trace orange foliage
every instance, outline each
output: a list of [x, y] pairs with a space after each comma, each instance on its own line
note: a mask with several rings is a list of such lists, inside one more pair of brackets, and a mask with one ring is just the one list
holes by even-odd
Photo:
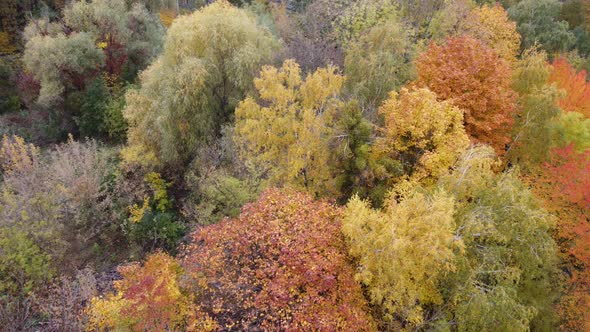
[[89, 329], [110, 330], [155, 331], [175, 331], [179, 330], [194, 331], [210, 331], [215, 329], [215, 324], [199, 311], [197, 307], [191, 302], [191, 297], [183, 293], [179, 287], [179, 281], [182, 271], [180, 265], [171, 257], [164, 253], [159, 252], [149, 256], [143, 266], [135, 263], [119, 267], [118, 270], [124, 279], [113, 282], [117, 293], [108, 295], [106, 299], [94, 298], [91, 303], [89, 310], [90, 320]]
[[509, 142], [509, 135], [513, 121], [517, 94], [510, 88], [511, 76], [511, 70], [509, 65], [492, 50], [479, 41], [470, 37], [464, 36], [449, 38], [444, 46], [432, 42], [426, 52], [418, 58], [416, 65], [418, 72], [417, 85], [425, 86], [437, 94], [440, 99], [449, 100], [464, 111], [465, 129], [474, 142], [489, 144], [494, 148], [498, 154], [503, 154], [505, 150], [505, 144]]
[[553, 63], [553, 71], [548, 81], [556, 83], [556, 84], [559, 89], [565, 90], [566, 94], [564, 98], [560, 100], [559, 106], [565, 111], [570, 112], [578, 112], [583, 114], [587, 117], [590, 117], [590, 83], [586, 81], [586, 71], [584, 70], [578, 72], [569, 64], [565, 58], [558, 58]]
[[198, 299], [204, 310], [219, 323], [223, 330], [232, 331], [362, 331], [375, 330], [375, 326], [366, 310], [366, 304], [359, 286], [353, 278], [354, 270], [349, 264], [343, 239], [340, 230], [341, 210], [325, 201], [314, 201], [308, 194], [272, 189], [263, 193], [259, 201], [245, 206], [240, 216], [199, 230], [192, 234], [192, 243], [184, 251], [183, 265], [194, 281], [201, 293]]
[[590, 151], [580, 153], [576, 151], [573, 145], [562, 148], [554, 149], [550, 160], [545, 166], [539, 191], [547, 203], [547, 207], [559, 217], [557, 241], [560, 245], [565, 269], [569, 278], [567, 292], [558, 305], [558, 310], [564, 322], [562, 328], [567, 331], [590, 331], [590, 175]]

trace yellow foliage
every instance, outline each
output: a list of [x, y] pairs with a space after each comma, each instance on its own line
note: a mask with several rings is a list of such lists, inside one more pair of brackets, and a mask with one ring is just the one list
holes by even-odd
[[6, 135], [4, 135], [0, 145], [0, 169], [7, 173], [19, 172], [23, 172], [35, 166], [39, 153], [39, 149], [32, 144], [26, 144], [23, 138], [15, 135], [11, 138]]
[[13, 43], [8, 32], [0, 32], [0, 53], [9, 54], [15, 53], [17, 50], [16, 46]]
[[174, 331], [180, 330], [191, 331], [213, 331], [216, 327], [215, 323], [192, 303], [192, 299], [181, 291], [179, 284], [182, 269], [175, 259], [162, 252], [158, 252], [149, 256], [143, 266], [135, 263], [117, 268], [124, 279], [113, 282], [116, 293], [93, 299], [87, 309], [89, 317], [88, 331], [97, 330], [101, 331], [114, 330], [147, 331], [161, 331], [165, 330]]
[[424, 320], [423, 309], [430, 304], [441, 304], [443, 299], [438, 286], [439, 281], [449, 272], [455, 270], [454, 257], [463, 251], [463, 241], [454, 238], [454, 199], [442, 191], [430, 196], [414, 191], [402, 197], [399, 203], [390, 198], [386, 203], [384, 211], [372, 209], [367, 202], [362, 201], [357, 197], [353, 197], [345, 210], [342, 229], [350, 244], [350, 254], [359, 260], [359, 269], [357, 277], [367, 288], [371, 302], [382, 309], [386, 320], [391, 320], [395, 317], [402, 317], [408, 324], [408, 330], [418, 327]]
[[159, 16], [162, 23], [166, 28], [170, 27], [176, 17], [176, 11], [172, 10], [163, 9], [159, 11]]
[[521, 36], [516, 29], [516, 23], [510, 20], [506, 11], [499, 3], [493, 6], [486, 5], [474, 8], [465, 24], [465, 32], [475, 38], [480, 40], [495, 51], [500, 57], [509, 62], [515, 61], [520, 49]]
[[408, 90], [404, 88], [399, 94], [392, 92], [389, 99], [384, 102], [379, 111], [384, 119], [384, 127], [380, 129], [381, 137], [377, 138], [372, 150], [371, 157], [377, 177], [387, 178], [391, 176], [383, 167], [379, 165], [379, 160], [387, 159], [399, 161], [404, 171], [414, 181], [427, 181], [434, 180], [446, 173], [469, 145], [469, 139], [463, 127], [463, 115], [461, 110], [446, 101], [438, 102], [435, 94], [427, 89]]
[[335, 68], [331, 67], [319, 69], [302, 80], [299, 66], [294, 60], [287, 60], [280, 69], [269, 66], [264, 67], [259, 78], [255, 79], [255, 85], [261, 100], [250, 97], [239, 103], [235, 113], [236, 122], [235, 141], [239, 148], [241, 156], [268, 171], [272, 183], [280, 185], [290, 185], [304, 189], [320, 195], [335, 192], [334, 174], [330, 166], [330, 143], [333, 136], [333, 118], [344, 104], [338, 98], [345, 77], [335, 73]]
[[149, 197], [145, 196], [143, 201], [143, 205], [141, 207], [137, 204], [133, 204], [129, 209], [130, 214], [129, 221], [132, 223], [139, 223], [143, 218], [146, 212], [150, 210], [150, 209], [149, 205], [150, 201]]

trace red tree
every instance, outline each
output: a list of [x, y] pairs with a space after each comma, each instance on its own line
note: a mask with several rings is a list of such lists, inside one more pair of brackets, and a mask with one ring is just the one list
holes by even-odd
[[340, 228], [341, 210], [325, 201], [315, 201], [306, 194], [272, 189], [265, 192], [257, 202], [246, 206], [238, 218], [222, 222], [199, 230], [192, 234], [192, 244], [184, 249], [183, 266], [193, 279], [200, 294], [197, 300], [202, 307], [225, 330], [317, 331], [359, 331], [374, 330], [374, 324], [366, 311], [366, 304], [359, 286], [353, 278], [353, 269], [349, 264]]
[[508, 64], [491, 49], [478, 40], [465, 36], [448, 39], [445, 45], [431, 43], [427, 51], [418, 58], [416, 65], [418, 72], [418, 79], [416, 83], [420, 86], [424, 86], [435, 92], [440, 99], [449, 100], [464, 111], [465, 128], [473, 141], [488, 144], [494, 147], [498, 154], [502, 154], [510, 138], [509, 134], [512, 126], [517, 94], [510, 88], [511, 80], [511, 70]]

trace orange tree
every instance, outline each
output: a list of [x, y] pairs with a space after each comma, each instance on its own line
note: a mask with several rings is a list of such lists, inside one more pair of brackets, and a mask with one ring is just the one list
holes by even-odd
[[564, 263], [563, 268], [568, 278], [566, 292], [558, 306], [558, 311], [563, 320], [562, 329], [566, 331], [588, 331], [590, 327], [590, 179], [590, 151], [580, 152], [576, 151], [574, 144], [552, 150], [550, 160], [545, 165], [539, 187], [540, 193], [545, 199], [550, 210], [558, 216], [557, 238]]
[[558, 58], [552, 63], [553, 69], [549, 81], [555, 83], [559, 89], [563, 89], [565, 92], [565, 96], [560, 100], [559, 105], [564, 111], [571, 112], [577, 112], [583, 114], [587, 117], [590, 117], [590, 84], [586, 80], [586, 71], [584, 70], [578, 72], [563, 58]]
[[496, 54], [493, 50], [486, 46], [482, 42], [467, 36], [449, 38], [443, 46], [432, 42], [426, 52], [419, 57], [416, 64], [418, 72], [417, 85], [427, 87], [443, 100], [450, 100], [464, 111], [465, 128], [473, 141], [488, 144], [494, 147], [497, 153], [502, 154], [508, 141], [515, 108], [516, 94], [510, 87], [511, 70], [509, 65]]
[[375, 326], [366, 310], [367, 306], [359, 286], [353, 278], [354, 270], [349, 264], [343, 239], [340, 230], [341, 210], [326, 201], [315, 201], [307, 194], [284, 190], [270, 189], [265, 192], [258, 201], [244, 207], [240, 216], [196, 231], [192, 234], [192, 242], [184, 249], [182, 263], [198, 291], [197, 300], [205, 312], [215, 320], [223, 330], [232, 331], [255, 330], [309, 331], [313, 330], [330, 331], [360, 331], [375, 330]]

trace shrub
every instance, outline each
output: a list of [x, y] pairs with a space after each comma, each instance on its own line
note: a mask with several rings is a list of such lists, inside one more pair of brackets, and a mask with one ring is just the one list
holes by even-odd
[[348, 262], [339, 224], [340, 210], [325, 201], [315, 201], [306, 194], [270, 189], [265, 192], [257, 202], [246, 205], [239, 217], [197, 230], [191, 235], [192, 243], [183, 250], [182, 264], [198, 288], [197, 299], [204, 312], [208, 313], [223, 329], [232, 331], [258, 329], [277, 330], [342, 330], [367, 331], [375, 328], [364, 301], [361, 290], [352, 277], [353, 271]]

